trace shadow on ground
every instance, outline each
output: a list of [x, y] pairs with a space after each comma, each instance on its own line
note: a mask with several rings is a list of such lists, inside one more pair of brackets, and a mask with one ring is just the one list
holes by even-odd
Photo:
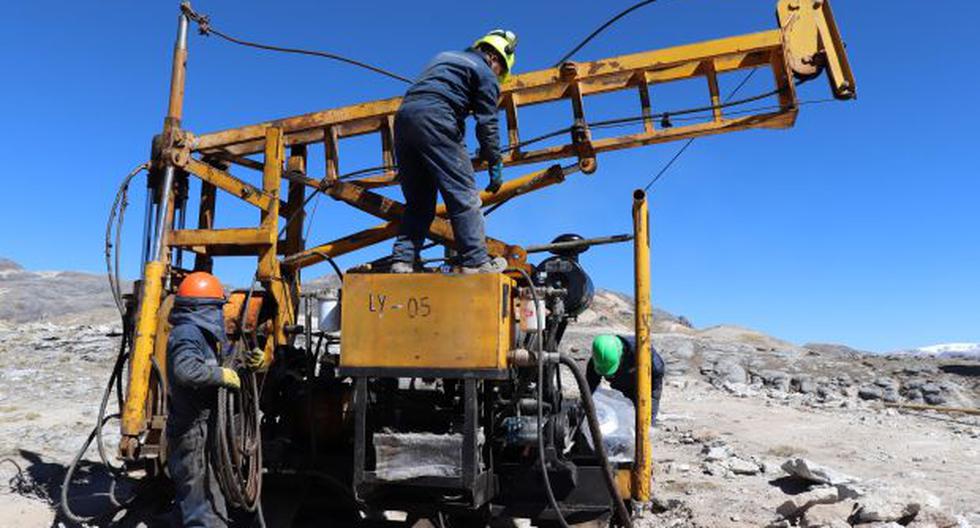
[[939, 366], [940, 370], [946, 373], [967, 377], [980, 377], [980, 364], [948, 364]]
[[[100, 463], [81, 461], [75, 472], [69, 489], [68, 500], [73, 514], [85, 518], [95, 517], [84, 526], [127, 528], [144, 527], [154, 528], [171, 526], [170, 517], [171, 491], [166, 483], [159, 480], [141, 483], [123, 478], [118, 480], [110, 470]], [[17, 473], [10, 479], [9, 486], [12, 492], [30, 498], [47, 502], [56, 512], [52, 527], [80, 527], [84, 525], [66, 516], [61, 507], [62, 484], [69, 466], [55, 462], [46, 461], [41, 454], [27, 450], [19, 450], [20, 461], [11, 460], [17, 468]], [[116, 505], [110, 497], [112, 492], [122, 505]]]
[[771, 485], [778, 488], [784, 493], [788, 495], [795, 495], [800, 494], [809, 490], [812, 484], [813, 483], [793, 476], [784, 476], [767, 482]]

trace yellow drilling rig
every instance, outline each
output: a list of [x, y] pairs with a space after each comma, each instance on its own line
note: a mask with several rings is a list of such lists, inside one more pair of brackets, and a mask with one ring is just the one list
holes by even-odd
[[[406, 512], [409, 519], [451, 517], [451, 524], [486, 523], [499, 518], [528, 518], [540, 526], [610, 520], [629, 525], [629, 509], [651, 496], [650, 356], [638, 353], [635, 455], [629, 460], [609, 463], [587, 386], [577, 392], [561, 385], [560, 371], [582, 379], [576, 363], [557, 351], [566, 328], [591, 302], [594, 286], [575, 255], [604, 240], [561, 239], [543, 247], [526, 248], [488, 237], [489, 253], [507, 259], [508, 272], [462, 276], [447, 265], [414, 274], [390, 274], [381, 260], [338, 271], [339, 287], [302, 290], [302, 269], [396, 237], [404, 205], [377, 190], [398, 184], [392, 122], [401, 98], [379, 100], [203, 134], [182, 128], [188, 24], [202, 20], [185, 2], [179, 15], [167, 114], [148, 163], [148, 195], [142, 251], [142, 276], [125, 302], [127, 325], [118, 376], [126, 382], [121, 417], [120, 458], [152, 475], [164, 472], [168, 318], [177, 283], [192, 270], [210, 271], [215, 258], [251, 256], [258, 260], [253, 285], [231, 293], [224, 312], [230, 337], [244, 347], [263, 349], [268, 369], [245, 377], [241, 393], [222, 396], [219, 415], [224, 416], [224, 473], [238, 487], [225, 493], [245, 509], [256, 509], [263, 484], [297, 485], [332, 519], [366, 519], [391, 510]], [[506, 182], [496, 194], [481, 193], [484, 208], [596, 171], [598, 155], [605, 152], [750, 129], [792, 127], [801, 108], [797, 84], [825, 74], [835, 99], [853, 99], [857, 89], [828, 0], [778, 0], [776, 29], [513, 75], [501, 88], [500, 106], [506, 125], [505, 167], [566, 160]], [[313, 244], [303, 238], [309, 198], [318, 193], [381, 219], [378, 225], [326, 243]], [[642, 190], [633, 195], [635, 287], [637, 349], [648, 349], [651, 318], [646, 196]], [[374, 173], [339, 173], [342, 139], [366, 135], [380, 137], [382, 167]], [[523, 107], [565, 101], [571, 113], [555, 134], [525, 139], [518, 126]], [[659, 109], [652, 95], [662, 84], [703, 79], [709, 104], [699, 109]], [[721, 75], [768, 69], [771, 92], [726, 101], [718, 88]], [[589, 97], [623, 91], [636, 93], [636, 117], [599, 121], [589, 119]], [[229, 207], [252, 207], [257, 213], [257, 225], [215, 229], [217, 191], [230, 196]], [[452, 250], [455, 238], [444, 206], [439, 206], [428, 236], [436, 244]], [[639, 131], [594, 139], [593, 131], [632, 122]], [[199, 192], [196, 227], [186, 228], [188, 197]], [[307, 166], [312, 149], [322, 149], [324, 167]], [[553, 254], [534, 264], [527, 255], [544, 250]], [[398, 467], [398, 456], [418, 462]]]

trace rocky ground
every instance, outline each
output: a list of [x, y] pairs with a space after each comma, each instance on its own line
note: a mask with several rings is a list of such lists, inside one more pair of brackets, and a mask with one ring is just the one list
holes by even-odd
[[[976, 416], [900, 410], [885, 403], [913, 403], [972, 408], [980, 407], [980, 362], [975, 360], [873, 355], [835, 345], [794, 345], [750, 330], [728, 326], [699, 329], [683, 318], [657, 312], [654, 342], [665, 358], [668, 372], [660, 418], [654, 434], [654, 504], [637, 522], [638, 527], [751, 527], [770, 526], [839, 527], [980, 527], [980, 421]], [[111, 315], [112, 299], [104, 295], [91, 299], [81, 313], [35, 311], [29, 320], [0, 318], [0, 527], [60, 526], [64, 521], [55, 516], [61, 480], [76, 450], [94, 425], [98, 403], [118, 347], [118, 329]], [[592, 336], [599, 332], [631, 332], [633, 311], [627, 297], [602, 291], [595, 304], [567, 334], [566, 349], [584, 359]], [[28, 276], [10, 266], [0, 272], [0, 302], [13, 291], [10, 279], [34, 281], [58, 279], [57, 274]], [[92, 463], [98, 458], [92, 448], [81, 465], [80, 491], [105, 480], [105, 472]], [[115, 451], [110, 433], [108, 452]]]

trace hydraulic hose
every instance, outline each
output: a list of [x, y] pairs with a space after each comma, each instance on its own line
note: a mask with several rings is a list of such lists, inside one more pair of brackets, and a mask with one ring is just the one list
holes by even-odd
[[[141, 172], [149, 168], [149, 163], [142, 163], [134, 168], [123, 180], [118, 189], [106, 224], [104, 250], [107, 275], [111, 293], [121, 316], [124, 316], [125, 307], [123, 303], [120, 282], [120, 273], [119, 252], [125, 213], [128, 203], [128, 188], [133, 178]], [[116, 224], [114, 240], [113, 244], [113, 224]]]
[[[96, 442], [98, 454], [102, 463], [112, 475], [108, 497], [113, 508], [117, 509], [126, 506], [138, 497], [138, 492], [124, 502], [116, 499], [115, 492], [118, 480], [126, 475], [124, 469], [113, 466], [109, 461], [106, 451], [102, 431], [108, 421], [119, 418], [119, 413], [107, 415], [108, 401], [112, 393], [112, 388], [120, 386], [123, 369], [128, 355], [126, 351], [129, 343], [128, 332], [124, 329], [123, 336], [115, 363], [103, 393], [95, 426], [77, 453], [67, 470], [61, 486], [60, 507], [65, 516], [76, 523], [85, 523], [101, 517], [101, 515], [89, 517], [81, 516], [72, 511], [68, 499], [72, 479], [79, 463], [93, 442]], [[159, 367], [154, 363], [154, 367], [159, 374]]]
[[239, 370], [242, 384], [238, 391], [219, 388], [217, 412], [212, 423], [213, 440], [210, 444], [213, 450], [211, 461], [216, 477], [228, 503], [250, 512], [256, 512], [260, 502], [262, 479], [262, 458], [257, 381], [254, 372], [243, 373]]
[[595, 450], [603, 469], [602, 473], [610, 495], [616, 513], [622, 526], [628, 528], [632, 527], [631, 519], [624, 502], [619, 494], [603, 442], [601, 431], [590, 389], [585, 375], [571, 357], [561, 354], [558, 361], [570, 370], [574, 375], [581, 397], [582, 404], [586, 414], [593, 443]]
[[[538, 335], [536, 359], [537, 363], [537, 392], [536, 396], [537, 402], [537, 413], [536, 428], [538, 448], [538, 455], [542, 478], [547, 499], [556, 516], [561, 528], [570, 528], [561, 511], [560, 506], [555, 496], [548, 472], [543, 428], [544, 418], [543, 414], [544, 400], [543, 393], [545, 360], [544, 347], [542, 336]], [[540, 317], [537, 326], [541, 330], [543, 326], [540, 320], [541, 314], [536, 313], [540, 305], [539, 298], [533, 282], [527, 271], [522, 268], [510, 268], [510, 270], [519, 272], [527, 282], [535, 309], [536, 317]]]

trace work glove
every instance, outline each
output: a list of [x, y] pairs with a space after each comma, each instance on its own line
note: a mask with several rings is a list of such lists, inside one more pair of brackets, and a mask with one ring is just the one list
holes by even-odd
[[489, 167], [488, 171], [490, 179], [488, 185], [485, 190], [491, 193], [495, 193], [499, 190], [503, 183], [503, 165], [502, 161], [498, 161]]
[[245, 354], [245, 361], [246, 365], [250, 370], [255, 371], [261, 370], [266, 366], [265, 361], [265, 354], [263, 350], [257, 347], [255, 347]]
[[225, 388], [235, 390], [239, 390], [241, 386], [241, 382], [239, 377], [235, 370], [231, 369], [232, 368], [221, 367], [221, 378], [220, 385]]

